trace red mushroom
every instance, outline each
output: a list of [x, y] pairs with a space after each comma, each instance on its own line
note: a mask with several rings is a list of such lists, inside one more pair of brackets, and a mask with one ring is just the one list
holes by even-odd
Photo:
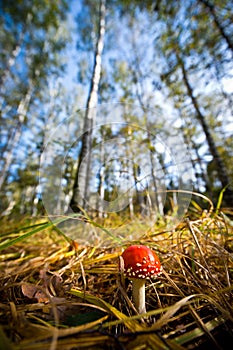
[[162, 271], [162, 267], [158, 257], [151, 249], [146, 246], [140, 245], [132, 245], [125, 250], [122, 254], [124, 265], [124, 275], [132, 280], [132, 288], [133, 300], [135, 304], [137, 310], [139, 314], [146, 313], [145, 300], [145, 283], [146, 279], [155, 277]]

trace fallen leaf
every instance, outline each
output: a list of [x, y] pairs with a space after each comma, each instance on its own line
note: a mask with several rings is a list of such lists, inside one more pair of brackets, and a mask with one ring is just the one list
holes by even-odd
[[42, 303], [48, 303], [50, 299], [48, 293], [44, 292], [40, 286], [35, 285], [27, 283], [24, 283], [21, 288], [23, 295], [30, 299], [35, 299], [37, 302]]

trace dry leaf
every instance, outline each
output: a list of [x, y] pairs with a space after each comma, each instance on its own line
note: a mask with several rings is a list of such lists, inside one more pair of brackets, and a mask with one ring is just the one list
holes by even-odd
[[47, 303], [49, 302], [49, 298], [48, 294], [44, 292], [41, 288], [41, 287], [31, 284], [26, 283], [24, 284], [23, 284], [21, 288], [23, 295], [30, 299], [35, 299], [40, 303]]

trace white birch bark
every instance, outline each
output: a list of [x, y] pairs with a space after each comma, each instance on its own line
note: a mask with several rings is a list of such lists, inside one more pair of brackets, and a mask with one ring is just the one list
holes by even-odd
[[20, 102], [17, 109], [18, 120], [17, 125], [8, 142], [7, 148], [3, 156], [4, 160], [4, 163], [0, 173], [0, 189], [1, 189], [3, 185], [5, 180], [13, 158], [13, 152], [16, 147], [17, 147], [21, 134], [21, 127], [24, 123], [27, 113], [31, 99], [32, 93], [32, 85], [25, 96]]
[[78, 211], [80, 207], [85, 208], [88, 201], [89, 195], [89, 174], [91, 155], [92, 133], [92, 129], [95, 123], [96, 115], [96, 109], [98, 101], [98, 92], [100, 80], [101, 73], [102, 59], [102, 54], [104, 46], [105, 27], [106, 7], [106, 0], [100, 0], [99, 30], [98, 35], [94, 59], [94, 63], [91, 83], [90, 90], [87, 102], [87, 106], [85, 118], [84, 123], [84, 130], [82, 140], [82, 146], [76, 175], [73, 190], [73, 194], [70, 205], [74, 211]]

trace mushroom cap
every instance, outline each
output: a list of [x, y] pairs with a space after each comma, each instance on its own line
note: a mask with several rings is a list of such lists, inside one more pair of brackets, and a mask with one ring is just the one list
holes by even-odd
[[162, 270], [162, 266], [158, 257], [149, 247], [142, 245], [132, 245], [125, 250], [122, 254], [122, 257], [124, 261], [124, 272], [126, 277], [138, 279], [143, 279], [156, 277]]

